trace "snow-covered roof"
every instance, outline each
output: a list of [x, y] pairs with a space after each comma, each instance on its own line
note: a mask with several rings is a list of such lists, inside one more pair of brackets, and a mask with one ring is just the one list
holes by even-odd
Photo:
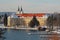
[[19, 17], [15, 14], [13, 14], [9, 17], [13, 18], [17, 18]]
[[47, 17], [49, 16], [45, 15], [41, 18], [49, 18]]

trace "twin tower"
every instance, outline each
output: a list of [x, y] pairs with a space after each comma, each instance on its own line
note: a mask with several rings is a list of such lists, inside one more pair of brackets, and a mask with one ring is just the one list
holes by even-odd
[[18, 5], [18, 9], [16, 14], [20, 14], [24, 13], [22, 7], [22, 5], [20, 9]]

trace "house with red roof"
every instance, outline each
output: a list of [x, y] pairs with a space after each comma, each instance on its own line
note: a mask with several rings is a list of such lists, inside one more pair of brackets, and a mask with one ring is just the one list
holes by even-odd
[[[18, 7], [18, 9], [15, 15], [17, 16], [17, 18], [13, 18], [13, 19], [11, 19], [11, 17], [10, 17], [10, 20], [9, 20], [9, 17], [8, 18], [9, 21], [8, 21], [8, 26], [11, 26], [11, 20], [13, 20], [14, 19], [18, 21], [16, 22], [17, 24], [15, 24], [13, 23], [14, 25], [12, 25], [12, 26], [17, 25], [17, 26], [26, 26], [26, 27], [30, 27], [29, 25], [32, 23], [32, 26], [34, 24], [34, 26], [37, 26], [38, 25], [38, 26], [44, 26], [45, 25], [45, 22], [47, 18], [47, 16], [45, 15], [45, 13], [24, 13], [23, 9], [22, 9], [22, 6], [21, 9]], [[38, 21], [38, 23], [36, 23], [36, 19]], [[35, 16], [35, 19], [34, 19]], [[39, 23], [39, 25], [38, 24]], [[35, 20], [35, 21], [34, 20]], [[17, 22], [18, 22], [18, 23]], [[37, 25], [36, 24], [37, 24]]]

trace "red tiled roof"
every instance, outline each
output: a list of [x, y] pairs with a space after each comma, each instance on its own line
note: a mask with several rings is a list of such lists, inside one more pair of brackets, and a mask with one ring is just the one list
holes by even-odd
[[35, 16], [41, 17], [46, 14], [44, 13], [34, 13], [36, 14], [30, 13], [24, 13], [22, 14], [16, 14], [17, 16], [21, 16], [28, 17], [26, 16], [30, 17]]

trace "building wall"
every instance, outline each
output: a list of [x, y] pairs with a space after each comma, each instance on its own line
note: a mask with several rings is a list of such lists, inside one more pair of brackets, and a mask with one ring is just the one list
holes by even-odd
[[8, 16], [8, 26], [12, 27], [13, 26], [20, 26], [18, 27], [22, 26], [26, 26], [26, 24], [24, 18], [9, 18]]
[[[20, 17], [22, 18], [18, 17], [20, 18], [8, 18], [8, 26], [16, 26], [16, 25], [20, 27], [20, 26], [24, 26], [29, 27], [28, 25], [30, 21], [31, 21], [33, 17]], [[40, 26], [44, 26], [46, 23], [45, 24], [46, 18], [37, 17], [38, 22], [39, 20]]]
[[8, 18], [8, 22], [6, 23], [8, 23], [7, 26], [10, 26], [10, 15]]
[[[42, 26], [46, 25], [46, 18], [37, 17], [38, 22], [39, 20], [40, 26]], [[34, 17], [27, 17], [23, 19], [26, 21], [26, 25], [28, 26], [28, 24], [32, 19]]]
[[37, 17], [38, 22], [39, 20], [40, 26], [44, 26], [46, 22], [45, 23], [46, 19], [46, 18]]
[[32, 17], [25, 17], [24, 19], [26, 23], [27, 28], [28, 27], [28, 23], [32, 20]]

